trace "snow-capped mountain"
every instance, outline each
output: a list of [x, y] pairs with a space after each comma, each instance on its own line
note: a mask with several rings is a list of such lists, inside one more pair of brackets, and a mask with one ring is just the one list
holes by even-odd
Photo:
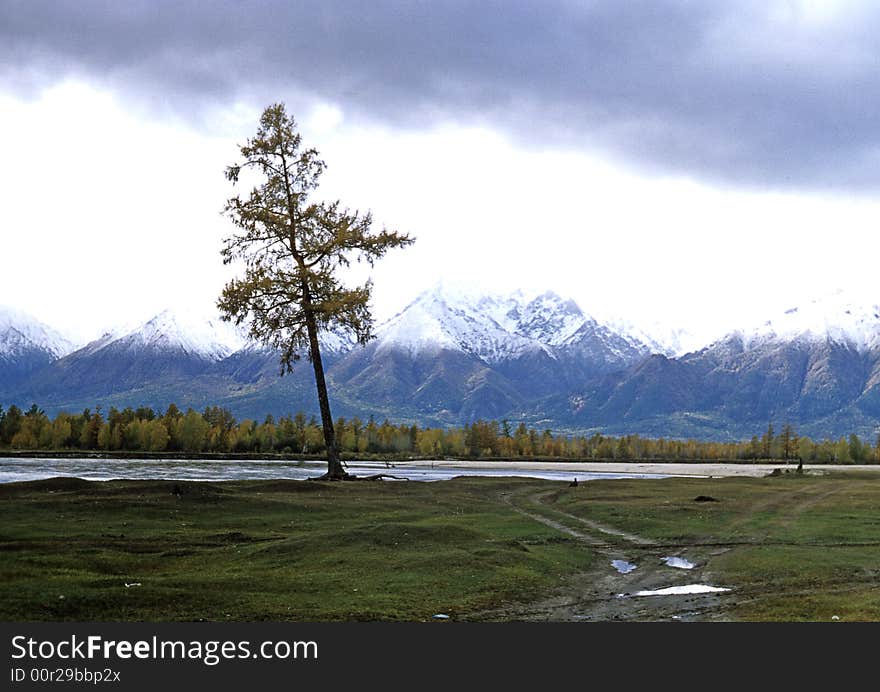
[[662, 354], [668, 357], [677, 357], [704, 347], [707, 342], [687, 329], [680, 326], [656, 320], [644, 320], [636, 322], [619, 315], [602, 316], [602, 322], [610, 329], [622, 337], [637, 343], [646, 344], [651, 353]]
[[554, 360], [574, 352], [589, 354], [594, 361], [612, 366], [626, 364], [650, 351], [649, 346], [633, 337], [623, 337], [584, 313], [574, 301], [563, 299], [551, 291], [532, 297], [519, 290], [509, 295], [475, 295], [440, 284], [420, 294], [410, 305], [378, 328], [376, 348], [378, 352], [393, 350], [407, 353], [411, 356], [448, 350], [461, 352], [478, 358], [488, 365], [495, 365], [520, 358], [541, 355]]
[[234, 327], [217, 319], [196, 314], [166, 310], [132, 329], [125, 327], [112, 330], [81, 348], [53, 361], [37, 372], [17, 390], [20, 397], [49, 404], [64, 400], [91, 405], [104, 401], [127, 400], [121, 393], [129, 391], [129, 399], [145, 398], [144, 405], [153, 405], [157, 391], [177, 392], [167, 400], [188, 401], [192, 391], [200, 388], [200, 379], [211, 376], [217, 365], [244, 345], [244, 338]]
[[131, 331], [117, 330], [106, 334], [86, 347], [91, 354], [110, 347], [132, 351], [143, 350], [175, 352], [212, 361], [222, 360], [245, 346], [246, 340], [242, 332], [234, 326], [215, 317], [165, 310]]
[[437, 285], [433, 289], [423, 292], [407, 307], [376, 329], [376, 348], [378, 352], [392, 350], [405, 352], [412, 356], [446, 350], [458, 351], [476, 356], [488, 363], [494, 363], [528, 351], [546, 350], [542, 342], [515, 332], [517, 322], [511, 315], [518, 307], [516, 299], [491, 296], [474, 297]]
[[[260, 407], [282, 405], [306, 408], [301, 402], [315, 398], [310, 366], [304, 364], [279, 384], [279, 354], [251, 341], [244, 330], [209, 313], [165, 310], [143, 322], [115, 327], [84, 346], [60, 358], [44, 359], [25, 381], [14, 381], [0, 373], [0, 401], [38, 401], [49, 409], [62, 406], [75, 410], [101, 403], [105, 406], [151, 406], [164, 409], [172, 400], [180, 406], [223, 405], [230, 397], [255, 400], [248, 412], [265, 415]], [[331, 365], [352, 347], [351, 338], [329, 331], [321, 337], [325, 365]]]
[[13, 308], [0, 305], [0, 357], [12, 358], [28, 352], [37, 351], [42, 352], [53, 358], [58, 358], [71, 352], [75, 349], [74, 343], [62, 334], [29, 315]]
[[705, 436], [708, 430], [723, 430], [732, 435], [742, 434], [773, 421], [778, 424], [793, 423], [803, 431], [820, 435], [845, 434], [857, 430], [874, 438], [880, 413], [880, 308], [839, 292], [785, 311], [753, 328], [736, 330], [703, 349], [673, 359], [655, 355], [600, 384], [592, 384], [571, 402], [576, 416], [645, 433], [665, 434], [673, 422], [684, 434]]
[[0, 306], [0, 393], [28, 379], [51, 363], [74, 349], [72, 341], [28, 314], [11, 308]]
[[189, 311], [174, 311], [166, 309], [146, 321], [131, 321], [122, 323], [107, 330], [100, 336], [75, 351], [78, 356], [90, 356], [109, 348], [118, 351], [133, 353], [138, 351], [173, 352], [210, 361], [218, 361], [245, 347], [247, 340], [243, 331], [215, 316]]
[[355, 349], [332, 370], [333, 381], [350, 399], [398, 409], [402, 415], [449, 422], [488, 417], [520, 416], [534, 406], [533, 402], [580, 387], [591, 378], [626, 367], [650, 352], [648, 346], [622, 337], [584, 313], [578, 305], [551, 292], [530, 295], [520, 291], [507, 295], [487, 295], [439, 284], [420, 295], [398, 314], [377, 328], [377, 340], [363, 349]]
[[[386, 418], [435, 425], [468, 423], [479, 418], [519, 420], [566, 430], [595, 430], [663, 436], [718, 438], [759, 435], [769, 422], [795, 424], [801, 433], [815, 435], [859, 434], [874, 437], [880, 414], [880, 310], [876, 304], [839, 293], [788, 310], [752, 328], [736, 330], [698, 351], [686, 333], [669, 325], [637, 326], [623, 319], [599, 319], [552, 292], [490, 295], [441, 285], [423, 293], [398, 314], [376, 328], [377, 339], [362, 349], [342, 334], [322, 335], [322, 353], [335, 415]], [[37, 403], [49, 411], [118, 406], [226, 406], [237, 416], [258, 417], [316, 410], [312, 369], [305, 360], [295, 365], [293, 373], [280, 377], [278, 354], [248, 340], [240, 330], [214, 317], [165, 311], [142, 323], [113, 330], [77, 351], [46, 326], [5, 311], [0, 319], [0, 405]], [[19, 353], [14, 370], [8, 366], [11, 353]]]
[[509, 332], [549, 346], [560, 346], [568, 342], [588, 319], [574, 301], [563, 299], [551, 291], [535, 296], [530, 296], [522, 291], [517, 291], [506, 297], [483, 296], [477, 299], [477, 305], [495, 319], [497, 323]]
[[837, 291], [787, 310], [783, 313], [753, 328], [738, 331], [746, 348], [752, 348], [768, 342], [781, 342], [804, 341], [816, 342], [827, 341], [848, 346], [860, 352], [866, 352], [880, 348], [880, 305], [876, 302], [866, 302], [843, 291]]

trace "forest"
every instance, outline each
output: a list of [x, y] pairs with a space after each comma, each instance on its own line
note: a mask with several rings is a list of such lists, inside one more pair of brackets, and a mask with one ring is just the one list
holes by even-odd
[[[595, 433], [591, 435], [566, 435], [503, 421], [480, 420], [458, 428], [433, 428], [382, 421], [338, 418], [335, 423], [338, 448], [348, 458], [363, 456], [459, 458], [530, 458], [586, 460], [645, 461], [649, 460], [736, 461], [780, 460], [830, 464], [880, 464], [880, 435], [873, 445], [854, 434], [836, 439], [815, 440], [800, 435], [787, 423], [777, 432], [772, 424], [748, 440], [728, 442], [651, 438], [634, 435], [615, 437]], [[225, 408], [211, 406], [201, 412], [191, 409], [183, 411], [172, 403], [163, 414], [146, 407], [118, 409], [111, 407], [105, 414], [99, 407], [73, 414], [62, 412], [51, 418], [35, 404], [25, 411], [14, 405], [0, 409], [0, 449], [62, 451], [75, 450], [112, 452], [262, 454], [301, 456], [320, 456], [326, 449], [320, 422], [302, 413], [276, 418], [270, 415], [260, 422], [249, 419], [239, 421]]]

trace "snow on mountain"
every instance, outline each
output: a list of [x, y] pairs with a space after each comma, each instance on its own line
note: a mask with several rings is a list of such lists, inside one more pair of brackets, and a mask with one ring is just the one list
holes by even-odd
[[11, 356], [21, 355], [27, 351], [38, 350], [46, 353], [55, 358], [59, 358], [75, 350], [75, 344], [68, 338], [28, 314], [9, 307], [0, 306], [0, 355]]
[[245, 343], [244, 337], [232, 324], [222, 321], [217, 317], [211, 318], [199, 315], [183, 314], [165, 310], [142, 326], [133, 336], [142, 341], [144, 345], [156, 348], [181, 348], [188, 353], [195, 354], [214, 360], [219, 360], [242, 348]]
[[508, 313], [517, 308], [517, 301], [495, 296], [472, 297], [439, 285], [422, 293], [409, 306], [376, 329], [377, 350], [394, 349], [414, 354], [446, 349], [470, 353], [490, 363], [530, 351], [547, 350], [546, 346], [528, 337], [513, 332], [498, 322], [503, 322], [509, 327], [516, 319]]
[[208, 360], [219, 361], [244, 347], [247, 340], [240, 330], [230, 323], [224, 322], [217, 317], [188, 312], [165, 310], [134, 329], [121, 328], [110, 331], [86, 347], [91, 354], [112, 345], [130, 350], [145, 349], [165, 351], [179, 351]]
[[636, 322], [617, 316], [602, 319], [604, 324], [625, 339], [633, 343], [639, 343], [647, 345], [652, 353], [661, 354], [670, 357], [677, 357], [701, 348], [707, 344], [707, 340], [703, 339], [686, 329], [664, 322], [653, 320], [643, 320]]
[[532, 299], [521, 309], [517, 311], [517, 320], [514, 331], [518, 334], [552, 346], [560, 346], [568, 342], [584, 324], [588, 320], [577, 304], [570, 300], [565, 300], [549, 291]]
[[319, 333], [319, 341], [321, 354], [325, 354], [331, 352], [339, 354], [347, 353], [354, 348], [357, 342], [352, 333], [339, 330], [335, 330], [329, 329]]
[[840, 290], [830, 294], [810, 301], [800, 306], [790, 308], [780, 315], [753, 328], [737, 331], [745, 347], [749, 348], [769, 342], [802, 340], [813, 341], [829, 341], [848, 346], [862, 352], [880, 348], [880, 305], [876, 302], [870, 302]]
[[[661, 323], [637, 323], [617, 317], [595, 319], [582, 311], [578, 305], [551, 292], [528, 294], [520, 290], [508, 295], [492, 295], [441, 283], [419, 295], [409, 306], [377, 328], [377, 350], [392, 348], [413, 353], [446, 349], [472, 354], [491, 364], [535, 352], [554, 358], [567, 348], [589, 342], [591, 348], [601, 348], [624, 359], [635, 353], [655, 352], [674, 358], [704, 346], [689, 331]], [[800, 340], [830, 340], [861, 351], [880, 349], [880, 305], [840, 291], [791, 309], [755, 327], [733, 331], [747, 349], [769, 342]], [[166, 310], [144, 322], [111, 330], [82, 349], [92, 354], [112, 344], [127, 349], [175, 350], [216, 362], [246, 347], [255, 348], [241, 329], [212, 315]], [[16, 309], [0, 307], [0, 356], [36, 349], [57, 359], [74, 351], [75, 345], [58, 332]], [[321, 334], [322, 347], [330, 352], [345, 353], [353, 347], [350, 337], [330, 332]]]
[[600, 360], [631, 359], [633, 355], [648, 350], [642, 341], [618, 337], [614, 332], [583, 313], [575, 302], [566, 300], [551, 292], [533, 295], [518, 291], [506, 296], [477, 294], [440, 284], [422, 294], [404, 310], [377, 329], [378, 350], [392, 348], [413, 354], [448, 349], [472, 354], [491, 364], [531, 353], [543, 353], [554, 359], [564, 350], [585, 350], [600, 356]]

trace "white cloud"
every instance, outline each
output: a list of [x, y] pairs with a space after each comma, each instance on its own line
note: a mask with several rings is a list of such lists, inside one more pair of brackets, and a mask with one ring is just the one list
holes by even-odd
[[0, 146], [5, 160], [0, 179], [4, 200], [4, 249], [0, 286], [5, 302], [12, 303], [52, 323], [83, 336], [106, 324], [130, 319], [132, 315], [147, 316], [167, 304], [196, 302], [216, 292], [220, 279], [219, 238], [224, 223], [218, 214], [224, 198], [223, 164], [235, 152], [228, 142], [172, 125], [142, 121], [125, 112], [112, 96], [81, 84], [65, 82], [27, 103], [3, 97], [4, 127], [0, 133]]
[[379, 217], [420, 237], [415, 246], [382, 264], [376, 294], [399, 307], [440, 277], [477, 279], [493, 289], [551, 288], [576, 298], [585, 310], [603, 315], [626, 315], [640, 321], [669, 321], [710, 336], [839, 287], [871, 292], [874, 254], [880, 244], [873, 228], [880, 206], [871, 198], [750, 192], [713, 187], [683, 178], [646, 177], [583, 155], [550, 150], [521, 150], [489, 130], [447, 128], [419, 134], [398, 135], [390, 131], [341, 131], [321, 150], [330, 164], [324, 190], [358, 205], [371, 206]]
[[[674, 323], [710, 335], [836, 287], [870, 291], [879, 243], [874, 224], [880, 210], [875, 199], [733, 191], [682, 178], [647, 177], [587, 155], [543, 148], [537, 141], [528, 150], [487, 129], [447, 126], [416, 133], [355, 126], [337, 106], [319, 105], [298, 117], [307, 145], [316, 146], [329, 166], [319, 192], [355, 208], [372, 210], [377, 222], [418, 237], [413, 248], [391, 252], [374, 270], [377, 317], [389, 316], [439, 279], [474, 279], [493, 290], [550, 288], [576, 299], [586, 311]], [[239, 104], [217, 113], [209, 132], [127, 111], [112, 95], [81, 83], [64, 83], [29, 101], [0, 96], [4, 119], [0, 148], [5, 153], [0, 183], [4, 201], [0, 301], [31, 312], [54, 326], [86, 336], [109, 324], [149, 317], [168, 305], [203, 306], [212, 303], [231, 271], [219, 260], [220, 239], [232, 229], [219, 212], [232, 189], [221, 173], [237, 156], [236, 146], [255, 131], [258, 111]]]

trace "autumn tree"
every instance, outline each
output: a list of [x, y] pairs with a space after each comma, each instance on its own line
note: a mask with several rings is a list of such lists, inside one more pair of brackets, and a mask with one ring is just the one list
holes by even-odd
[[293, 117], [287, 114], [284, 104], [273, 104], [263, 111], [256, 135], [240, 147], [241, 160], [226, 169], [226, 178], [236, 185], [243, 177], [255, 179], [255, 185], [247, 196], [236, 195], [228, 200], [224, 210], [238, 230], [223, 242], [223, 263], [241, 262], [244, 275], [227, 283], [217, 304], [224, 318], [247, 326], [251, 337], [280, 353], [281, 373], [289, 372], [304, 351], [313, 367], [328, 463], [327, 478], [336, 479], [347, 477], [339, 459], [320, 349], [319, 333], [330, 330], [350, 332], [361, 345], [371, 339], [373, 323], [369, 307], [371, 282], [351, 288], [342, 283], [338, 272], [354, 259], [371, 264], [390, 248], [407, 246], [414, 241], [409, 236], [385, 230], [373, 233], [371, 213], [350, 212], [338, 202], [314, 201], [312, 197], [325, 166], [316, 149], [304, 147]]
[[761, 448], [764, 458], [769, 459], [773, 457], [773, 448], [775, 440], [775, 431], [771, 421], [761, 440]]
[[0, 444], [8, 445], [21, 428], [23, 414], [20, 408], [15, 405], [11, 405], [7, 411], [3, 412], [0, 416]]
[[84, 424], [83, 424], [80, 437], [80, 447], [87, 449], [95, 449], [98, 445], [98, 435], [104, 422], [103, 417], [98, 408], [94, 414], [87, 408], [83, 413]]
[[795, 456], [795, 450], [797, 449], [798, 439], [793, 427], [788, 423], [786, 423], [780, 436], [780, 440], [783, 457], [786, 462], [794, 456]]

